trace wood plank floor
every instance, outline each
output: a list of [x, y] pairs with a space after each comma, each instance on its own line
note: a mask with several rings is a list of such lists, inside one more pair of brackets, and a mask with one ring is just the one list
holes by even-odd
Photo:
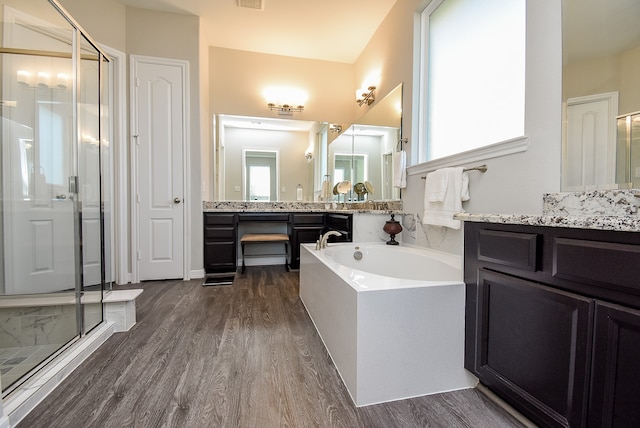
[[298, 296], [298, 272], [285, 272], [281, 266], [268, 267], [248, 267], [245, 275], [238, 274], [233, 285], [202, 287], [202, 280], [149, 282], [119, 287], [146, 289], [137, 300], [138, 322], [128, 333], [116, 333], [19, 424], [21, 428], [56, 427], [408, 427], [521, 427], [518, 422], [474, 389], [434, 395], [359, 408], [354, 406]]

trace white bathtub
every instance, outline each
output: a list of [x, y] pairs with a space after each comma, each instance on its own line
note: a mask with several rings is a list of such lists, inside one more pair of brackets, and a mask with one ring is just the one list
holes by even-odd
[[[327, 249], [317, 250], [310, 244], [301, 245], [300, 297], [357, 407], [435, 393], [474, 387], [477, 379], [463, 368], [465, 287], [462, 280], [461, 259], [456, 256], [435, 251], [402, 246], [388, 246], [383, 243], [346, 244], [331, 244]], [[353, 256], [356, 251], [362, 252], [362, 260], [356, 260]]]

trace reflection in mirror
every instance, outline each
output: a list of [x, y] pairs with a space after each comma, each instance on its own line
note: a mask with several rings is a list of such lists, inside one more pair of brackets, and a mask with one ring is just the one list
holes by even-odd
[[243, 150], [243, 176], [245, 183], [243, 187], [244, 190], [243, 199], [251, 201], [277, 201], [278, 175], [278, 152], [270, 150]]
[[[266, 194], [252, 195], [248, 183], [246, 159], [243, 153], [269, 151], [279, 153], [274, 175], [270, 175], [270, 186], [275, 185], [275, 193], [268, 195], [270, 201], [328, 201], [383, 200], [400, 199], [399, 189], [392, 187], [393, 170], [391, 158], [392, 152], [399, 150], [401, 122], [402, 85], [400, 85], [375, 104], [353, 125], [282, 119], [225, 115], [216, 114], [214, 186], [215, 199], [221, 201], [267, 200]], [[332, 192], [333, 187], [343, 179], [351, 182], [350, 191], [340, 198]], [[359, 190], [357, 194], [353, 187], [359, 183]], [[362, 191], [365, 183], [369, 186], [366, 192]]]
[[566, 191], [640, 187], [640, 139], [633, 132], [633, 113], [640, 111], [640, 24], [640, 3], [636, 0], [563, 0], [563, 97], [564, 123], [562, 161], [562, 183], [561, 190]]
[[[400, 84], [371, 108], [344, 133], [351, 136], [352, 152], [354, 156], [352, 163], [354, 181], [352, 180], [351, 200], [392, 200], [400, 198], [400, 188], [392, 186], [394, 173], [392, 158], [393, 152], [401, 150], [402, 90], [402, 84]], [[358, 185], [362, 186], [366, 184], [365, 196], [355, 190]]]
[[[326, 161], [319, 156], [326, 147], [327, 124], [319, 122], [223, 115], [217, 115], [216, 184], [216, 199], [231, 201], [248, 200], [297, 201], [299, 185], [302, 190], [301, 201], [314, 201], [314, 195], [320, 191], [322, 176], [326, 171]], [[256, 178], [261, 174], [268, 174], [261, 178]]]

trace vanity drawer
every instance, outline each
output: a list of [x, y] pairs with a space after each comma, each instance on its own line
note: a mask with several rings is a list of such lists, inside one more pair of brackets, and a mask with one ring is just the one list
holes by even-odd
[[478, 237], [478, 252], [477, 257], [479, 261], [488, 262], [511, 267], [532, 271], [536, 271], [539, 265], [539, 247], [538, 243], [539, 239], [537, 234], [492, 230], [480, 230]]
[[636, 267], [640, 265], [640, 245], [624, 243], [604, 242], [587, 240], [556, 237], [553, 242], [553, 276], [559, 278], [602, 287], [609, 287], [630, 289], [640, 293], [640, 282]]
[[205, 242], [216, 241], [221, 241], [235, 240], [236, 231], [234, 227], [209, 227], [205, 226], [204, 232]]
[[298, 225], [324, 225], [325, 218], [324, 213], [311, 213], [299, 214], [295, 213], [297, 214], [293, 214], [293, 224], [297, 226]]
[[204, 218], [205, 226], [210, 225], [232, 225], [235, 223], [235, 219], [236, 213], [204, 213]]
[[343, 230], [347, 231], [351, 230], [352, 222], [352, 216], [348, 214], [343, 214], [327, 213], [327, 225], [330, 230]]
[[289, 213], [242, 213], [238, 215], [238, 221], [243, 222], [289, 222]]

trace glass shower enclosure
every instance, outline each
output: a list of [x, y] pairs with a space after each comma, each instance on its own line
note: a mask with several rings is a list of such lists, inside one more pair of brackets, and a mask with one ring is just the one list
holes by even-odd
[[108, 164], [108, 139], [103, 131], [105, 118], [102, 81], [107, 81], [108, 58], [55, 0], [0, 0], [2, 18], [0, 58], [1, 80], [0, 88], [1, 134], [0, 163], [0, 383], [4, 397], [68, 347], [103, 321], [102, 301], [105, 284], [105, 257], [104, 196], [109, 190], [103, 179], [102, 166]]

